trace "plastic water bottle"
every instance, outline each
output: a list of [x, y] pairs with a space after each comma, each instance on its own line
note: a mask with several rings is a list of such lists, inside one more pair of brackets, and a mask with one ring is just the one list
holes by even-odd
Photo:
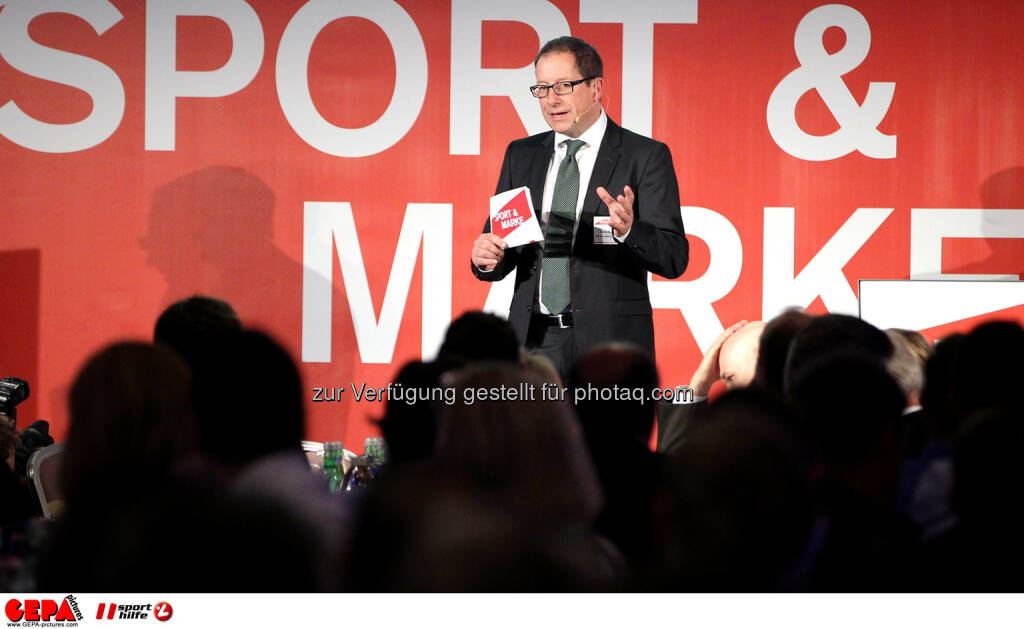
[[347, 473], [344, 480], [344, 490], [349, 491], [358, 490], [367, 487], [373, 481], [376, 476], [375, 470], [371, 467], [369, 459], [363, 455], [355, 458], [352, 462], [352, 466]]
[[375, 473], [379, 471], [387, 463], [388, 457], [386, 443], [384, 439], [379, 437], [373, 437], [371, 438], [366, 438], [364, 444], [364, 456], [368, 459], [368, 463]]

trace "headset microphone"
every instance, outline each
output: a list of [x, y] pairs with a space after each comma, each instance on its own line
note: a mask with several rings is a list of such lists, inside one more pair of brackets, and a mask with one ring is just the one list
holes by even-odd
[[584, 111], [577, 115], [574, 121], [574, 125], [578, 123], [581, 117], [587, 113], [598, 101], [594, 101], [584, 109]]

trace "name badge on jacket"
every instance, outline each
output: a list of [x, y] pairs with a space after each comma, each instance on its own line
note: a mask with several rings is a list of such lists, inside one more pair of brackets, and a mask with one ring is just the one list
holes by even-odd
[[593, 231], [594, 239], [593, 244], [598, 245], [615, 245], [619, 243], [614, 239], [612, 226], [606, 221], [610, 220], [605, 216], [600, 218], [595, 218]]

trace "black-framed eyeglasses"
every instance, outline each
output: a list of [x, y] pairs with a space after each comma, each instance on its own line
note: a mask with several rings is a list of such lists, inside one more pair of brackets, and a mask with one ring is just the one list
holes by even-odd
[[553, 84], [537, 84], [530, 87], [531, 94], [537, 98], [543, 98], [547, 96], [549, 89], [553, 90], [556, 95], [564, 96], [572, 93], [576, 85], [600, 77], [596, 76], [592, 76], [581, 79], [570, 81], [560, 81]]

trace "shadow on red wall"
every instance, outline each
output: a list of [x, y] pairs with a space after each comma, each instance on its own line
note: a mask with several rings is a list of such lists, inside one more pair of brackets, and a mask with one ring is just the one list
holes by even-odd
[[[149, 213], [148, 228], [140, 243], [147, 253], [147, 263], [166, 277], [167, 290], [161, 301], [162, 308], [189, 295], [204, 294], [225, 300], [233, 306], [246, 326], [264, 330], [286, 346], [296, 363], [300, 362], [303, 266], [289, 257], [273, 243], [274, 193], [263, 180], [242, 168], [218, 166], [204, 169], [182, 176], [157, 189]], [[348, 301], [336, 289], [333, 296], [334, 320], [332, 362], [328, 365], [302, 365], [307, 389], [320, 382], [321, 373], [329, 371], [332, 382], [348, 382], [352, 377], [356, 345], [351, 324], [342, 325], [336, 322], [349, 322]], [[347, 399], [332, 406], [332, 416], [346, 422], [350, 411]], [[331, 427], [336, 434], [345, 433], [343, 425]]]

